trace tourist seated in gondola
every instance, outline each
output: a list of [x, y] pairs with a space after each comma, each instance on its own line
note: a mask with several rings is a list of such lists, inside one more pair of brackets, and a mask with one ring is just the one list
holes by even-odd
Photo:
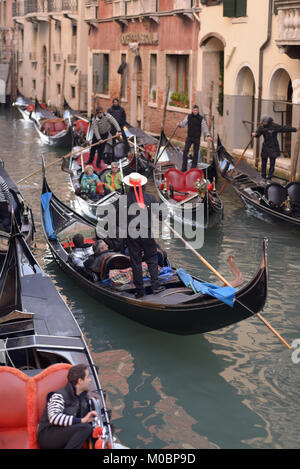
[[116, 191], [120, 191], [122, 188], [122, 178], [121, 174], [119, 170], [118, 163], [116, 162], [112, 162], [111, 165], [111, 171], [105, 175], [105, 183], [108, 185], [106, 186], [111, 192]]
[[101, 182], [98, 176], [94, 173], [94, 169], [92, 165], [87, 165], [84, 170], [84, 174], [82, 176], [80, 183], [80, 189], [81, 195], [84, 195], [90, 199], [94, 201], [98, 200], [104, 195], [110, 192], [105, 183]]
[[68, 258], [68, 262], [78, 270], [85, 272], [85, 269], [84, 263], [88, 257], [94, 254], [93, 245], [92, 243], [86, 243], [82, 234], [78, 233], [72, 239], [74, 246], [71, 253]]

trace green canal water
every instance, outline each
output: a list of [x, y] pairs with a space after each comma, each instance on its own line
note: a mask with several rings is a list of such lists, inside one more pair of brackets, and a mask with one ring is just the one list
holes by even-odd
[[[91, 298], [62, 272], [53, 261], [41, 231], [40, 214], [41, 173], [19, 184], [20, 189], [34, 211], [36, 230], [33, 252], [71, 308], [85, 336], [95, 362], [99, 367], [100, 380], [106, 392], [116, 431], [121, 442], [131, 448], [159, 449], [166, 448], [300, 448], [300, 366], [292, 358], [293, 349], [289, 350], [255, 317], [224, 329], [207, 334], [182, 337], [156, 331], [133, 322]], [[269, 289], [267, 303], [263, 315], [290, 345], [295, 339], [300, 339], [300, 231], [277, 222], [256, 217], [247, 210], [228, 186], [221, 196], [224, 202], [224, 218], [220, 225], [206, 232], [204, 246], [198, 251], [228, 280], [233, 279], [225, 260], [232, 253], [245, 279], [250, 279], [255, 273], [259, 264], [263, 238], [268, 237]], [[48, 164], [69, 151], [64, 149], [56, 150], [41, 144], [32, 123], [21, 120], [16, 111], [2, 111], [0, 115], [1, 157], [9, 174], [16, 182], [26, 175], [41, 167], [41, 154]], [[162, 241], [172, 263], [211, 282], [216, 280], [203, 264], [176, 239]], [[73, 205], [73, 194], [66, 173], [62, 172], [59, 163], [48, 169], [47, 176], [51, 189], [67, 204]]]

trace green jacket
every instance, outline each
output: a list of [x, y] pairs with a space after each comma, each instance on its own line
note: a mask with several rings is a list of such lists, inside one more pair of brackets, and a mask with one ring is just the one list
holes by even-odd
[[105, 178], [105, 181], [111, 191], [118, 190], [120, 190], [122, 187], [122, 180], [121, 173], [119, 172], [117, 172], [114, 179], [114, 183], [115, 189], [112, 187], [113, 181], [113, 177], [112, 173], [108, 173]]

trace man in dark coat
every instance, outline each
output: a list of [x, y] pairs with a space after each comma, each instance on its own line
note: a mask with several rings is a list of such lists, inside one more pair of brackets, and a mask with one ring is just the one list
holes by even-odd
[[213, 142], [211, 137], [204, 117], [200, 115], [198, 106], [194, 104], [192, 111], [183, 121], [178, 124], [181, 128], [188, 126], [188, 135], [186, 139], [183, 154], [182, 168], [181, 171], [186, 173], [187, 169], [187, 161], [189, 149], [193, 144], [193, 156], [192, 163], [191, 167], [196, 169], [198, 161], [198, 156], [200, 144], [200, 138], [203, 131], [204, 136], [208, 141]]
[[270, 160], [270, 164], [268, 176], [267, 181], [271, 181], [274, 172], [276, 159], [280, 154], [280, 150], [278, 141], [277, 136], [278, 133], [295, 132], [298, 130], [295, 127], [283, 126], [275, 123], [271, 117], [264, 115], [261, 119], [261, 125], [256, 132], [252, 132], [252, 136], [258, 138], [262, 135], [264, 138], [261, 154], [261, 174], [263, 182], [266, 182], [267, 165], [268, 157]]
[[88, 367], [84, 364], [79, 364], [70, 368], [68, 375], [68, 383], [64, 388], [48, 394], [47, 398], [47, 402], [40, 421], [38, 429], [38, 438], [40, 449], [81, 449], [84, 443], [92, 436], [93, 428], [91, 424], [97, 415], [96, 411], [90, 409], [90, 402], [88, 392], [91, 381]]
[[[137, 238], [131, 231], [130, 227], [137, 215], [128, 215], [127, 220], [127, 236], [126, 240], [130, 258], [133, 274], [133, 279], [136, 289], [135, 297], [138, 299], [143, 297], [145, 293], [143, 282], [142, 259], [147, 263], [151, 281], [152, 291], [155, 295], [164, 289], [160, 284], [158, 277], [158, 258], [157, 245], [152, 234], [152, 209], [159, 204], [153, 195], [147, 193], [142, 186], [147, 182], [147, 178], [137, 173], [132, 173], [124, 178], [124, 183], [130, 187], [127, 197], [127, 213], [130, 214], [130, 208], [133, 204], [137, 204], [144, 216], [143, 221], [136, 226]], [[123, 209], [119, 206], [119, 210]]]
[[[112, 105], [107, 111], [109, 114], [113, 116], [118, 123], [121, 129], [123, 141], [125, 146], [125, 154], [127, 154], [128, 153], [130, 148], [127, 139], [124, 129], [124, 127], [126, 124], [126, 113], [124, 108], [120, 106], [118, 98], [114, 98], [112, 104]], [[112, 129], [112, 133], [114, 136], [114, 129]]]

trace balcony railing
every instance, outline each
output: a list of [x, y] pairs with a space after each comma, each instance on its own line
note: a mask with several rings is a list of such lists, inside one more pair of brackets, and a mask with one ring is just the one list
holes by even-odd
[[287, 53], [290, 57], [295, 58], [300, 58], [300, 0], [292, 0], [288, 1], [277, 1], [276, 4], [278, 12], [278, 36], [276, 42], [281, 51]]
[[60, 53], [53, 53], [53, 61], [56, 63], [62, 63], [62, 54]]
[[77, 55], [75, 54], [68, 54], [68, 55], [67, 59], [69, 64], [76, 64], [77, 60]]
[[24, 1], [20, 1], [22, 2], [16, 2], [12, 3], [12, 15], [13, 17], [20, 16], [24, 16]]
[[153, 13], [158, 12], [159, 8], [159, 0], [116, 0], [113, 4], [113, 16], [117, 17], [124, 16], [131, 16], [146, 13]]
[[[25, 15], [33, 13], [50, 12], [67, 11], [78, 12], [78, 0], [24, 0], [24, 13]], [[18, 5], [13, 5], [17, 13], [18, 10]], [[21, 14], [14, 16], [22, 16]], [[21, 2], [19, 5], [22, 6]], [[21, 8], [19, 11], [21, 12]]]
[[29, 52], [29, 60], [33, 62], [36, 62], [37, 60], [37, 56], [36, 52]]

